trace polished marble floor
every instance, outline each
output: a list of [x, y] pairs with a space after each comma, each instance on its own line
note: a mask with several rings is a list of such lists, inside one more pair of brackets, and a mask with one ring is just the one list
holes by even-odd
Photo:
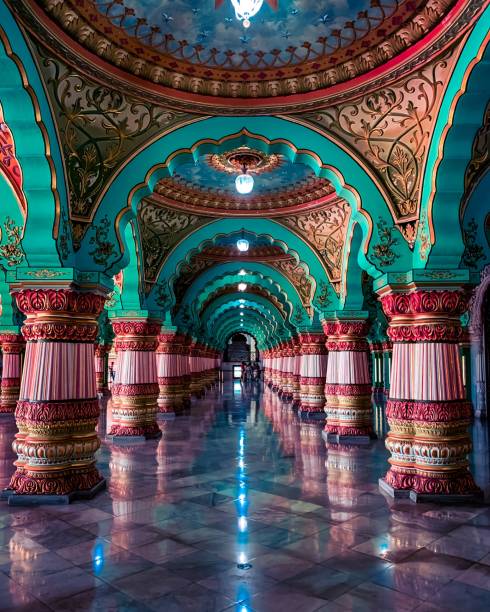
[[[382, 440], [384, 425], [382, 407], [376, 407], [376, 427], [381, 439], [364, 448], [324, 444], [319, 423], [302, 421], [270, 391], [231, 383], [194, 403], [189, 415], [162, 421], [163, 439], [126, 447], [105, 442], [97, 455], [100, 469], [108, 479], [108, 489], [92, 501], [59, 507], [13, 508], [0, 501], [0, 610], [81, 610], [229, 612], [404, 611], [471, 610], [477, 612], [490, 609], [490, 506], [441, 506], [389, 500], [378, 492], [377, 480], [386, 470], [387, 453]], [[473, 473], [488, 495], [490, 488], [488, 429], [478, 422], [474, 427]], [[9, 445], [16, 429], [13, 416], [0, 417], [0, 486], [6, 486], [14, 457]], [[99, 430], [103, 438], [111, 410], [104, 406]]]

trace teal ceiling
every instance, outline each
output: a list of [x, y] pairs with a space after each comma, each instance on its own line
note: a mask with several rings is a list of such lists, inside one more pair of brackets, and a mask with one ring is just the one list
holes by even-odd
[[[234, 182], [237, 175], [214, 168], [209, 162], [210, 155], [199, 156], [197, 163], [186, 163], [178, 167], [178, 171], [174, 174], [172, 180], [181, 183], [186, 186], [201, 190], [209, 190], [220, 193], [237, 195]], [[302, 163], [291, 163], [280, 155], [280, 164], [274, 168], [261, 174], [254, 174], [255, 184], [253, 194], [270, 194], [287, 189], [304, 182], [316, 180], [316, 176], [312, 169]], [[241, 196], [245, 199], [250, 196]]]

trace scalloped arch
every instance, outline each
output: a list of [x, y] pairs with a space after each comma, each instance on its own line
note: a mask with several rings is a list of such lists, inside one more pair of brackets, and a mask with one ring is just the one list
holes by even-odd
[[[125, 267], [122, 234], [125, 224], [135, 216], [138, 202], [152, 192], [158, 180], [170, 175], [180, 163], [191, 160], [206, 152], [220, 152], [227, 147], [248, 144], [266, 151], [273, 151], [285, 155], [288, 159], [306, 164], [314, 170], [316, 174], [330, 180], [339, 196], [347, 200], [353, 211], [353, 217], [363, 229], [362, 259], [363, 269], [376, 278], [382, 272], [373, 265], [376, 258], [372, 256], [372, 248], [380, 239], [378, 228], [373, 226], [372, 219], [383, 219], [389, 227], [392, 223], [392, 218], [385, 200], [373, 179], [360, 164], [340, 146], [325, 136], [308, 127], [281, 117], [212, 117], [177, 129], [151, 144], [131, 159], [111, 183], [103, 195], [96, 216], [96, 223], [105, 215], [116, 220], [111, 236], [114, 243], [119, 242], [122, 256], [116, 267]], [[400, 244], [398, 264], [408, 263], [411, 255], [407, 245]], [[120, 194], [128, 194], [127, 205], [121, 209], [118, 205]], [[353, 186], [347, 185], [345, 176], [355, 181]], [[138, 181], [135, 187], [135, 176]], [[288, 133], [288, 139], [283, 138]]]
[[[148, 303], [154, 303], [158, 284], [162, 283], [166, 286], [172, 287], [178, 276], [180, 269], [190, 261], [191, 257], [201, 251], [205, 246], [213, 244], [221, 237], [226, 237], [241, 232], [244, 219], [220, 219], [199, 228], [189, 235], [169, 254], [162, 269], [157, 283], [148, 297]], [[275, 221], [267, 219], [256, 219], [254, 223], [254, 231], [246, 230], [247, 234], [259, 237], [266, 237], [271, 243], [281, 247], [285, 253], [291, 254], [298, 265], [302, 267], [311, 282], [313, 289], [311, 297], [313, 303], [319, 285], [323, 284], [331, 289], [332, 296], [336, 296], [326, 274], [324, 267], [314, 251], [296, 234]], [[242, 267], [249, 262], [240, 262]], [[194, 246], [197, 241], [198, 247]]]
[[[27, 204], [27, 208], [22, 245], [28, 265], [41, 267], [60, 266], [61, 261], [56, 242], [59, 235], [62, 207], [66, 216], [67, 193], [65, 184], [63, 163], [56, 130], [47, 98], [34, 61], [23, 35], [3, 0], [0, 4], [0, 62], [2, 77], [0, 81], [0, 101], [5, 119], [14, 137], [17, 157], [23, 172], [23, 190]], [[64, 265], [74, 263], [68, 255]]]
[[471, 159], [474, 136], [481, 125], [490, 92], [490, 33], [488, 27], [490, 20], [490, 5], [482, 14], [468, 37], [446, 88], [432, 135], [423, 179], [421, 217], [424, 222], [420, 224], [413, 260], [414, 267], [458, 267], [464, 248], [460, 223], [459, 209], [464, 190], [464, 177], [467, 165]]

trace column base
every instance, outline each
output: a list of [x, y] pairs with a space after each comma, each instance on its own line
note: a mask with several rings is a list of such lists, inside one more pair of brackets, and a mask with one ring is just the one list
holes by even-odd
[[378, 482], [380, 490], [395, 499], [408, 499], [415, 503], [419, 503], [456, 504], [461, 504], [479, 502], [484, 501], [484, 495], [483, 491], [479, 489], [472, 492], [460, 494], [441, 494], [421, 493], [413, 490], [405, 489], [395, 489], [392, 485], [388, 484], [384, 478], [380, 478]]
[[330, 433], [324, 430], [322, 432], [322, 436], [325, 441], [329, 443], [351, 445], [363, 445], [361, 446], [369, 445], [373, 439], [377, 439], [375, 435], [344, 435], [337, 433]]
[[325, 421], [325, 414], [323, 410], [318, 411], [317, 409], [314, 410], [306, 409], [299, 404], [298, 410], [298, 414], [301, 418], [318, 421]]
[[162, 433], [157, 424], [158, 423], [154, 423], [150, 426], [132, 427], [124, 427], [117, 425], [113, 426], [106, 436], [106, 438], [114, 442], [120, 441], [123, 439], [130, 441], [157, 439], [161, 437]]
[[89, 500], [95, 497], [101, 491], [106, 489], [106, 479], [102, 479], [95, 486], [88, 490], [76, 491], [63, 495], [39, 494], [41, 495], [19, 494], [12, 489], [4, 489], [0, 494], [0, 500], [6, 500], [9, 506], [28, 506], [51, 505], [66, 505], [78, 500]]
[[380, 490], [388, 495], [394, 499], [410, 499], [410, 490], [406, 489], [399, 489], [395, 488], [386, 482], [385, 478], [379, 478], [378, 482]]

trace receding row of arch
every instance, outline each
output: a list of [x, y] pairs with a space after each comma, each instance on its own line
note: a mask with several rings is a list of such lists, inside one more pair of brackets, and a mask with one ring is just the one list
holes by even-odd
[[[0, 174], [0, 192], [4, 214], [22, 229], [22, 242], [19, 246], [25, 258], [20, 266], [44, 268], [74, 267], [82, 271], [98, 271], [110, 277], [125, 269], [121, 307], [159, 309], [155, 291], [144, 297], [142, 290], [141, 244], [135, 213], [141, 199], [151, 193], [159, 179], [173, 174], [179, 165], [207, 153], [246, 144], [270, 153], [280, 153], [292, 161], [304, 163], [331, 182], [337, 194], [349, 203], [352, 213], [343, 255], [343, 288], [339, 297], [332, 288], [328, 272], [314, 249], [296, 233], [271, 219], [254, 219], [254, 233], [284, 244], [305, 267], [316, 283], [312, 304], [320, 309], [327, 303], [333, 309], [358, 306], [362, 297], [359, 270], [365, 270], [373, 279], [388, 271], [406, 270], [419, 267], [452, 268], [459, 266], [464, 247], [459, 215], [459, 208], [464, 189], [464, 173], [471, 156], [471, 148], [475, 132], [480, 126], [487, 102], [490, 71], [488, 22], [490, 8], [484, 12], [468, 37], [449, 82], [439, 112], [429, 148], [423, 183], [420, 234], [412, 252], [402, 238], [393, 247], [397, 256], [383, 265], [375, 255], [383, 243], [382, 226], [393, 226], [389, 203], [382, 187], [356, 155], [329, 135], [288, 117], [203, 117], [183, 125], [148, 142], [122, 166], [100, 197], [93, 220], [96, 228], [106, 216], [112, 221], [104, 241], [113, 245], [113, 255], [103, 263], [97, 263], [91, 254], [93, 247], [87, 235], [77, 253], [70, 249], [63, 256], [60, 239], [70, 242], [69, 211], [63, 157], [49, 103], [37, 69], [23, 36], [3, 0], [0, 4], [0, 63], [2, 70], [0, 101], [4, 118], [14, 136], [16, 152], [24, 177], [23, 188], [28, 208], [24, 211], [4, 175]], [[163, 264], [157, 282], [171, 286], [177, 282], [179, 268], [193, 251], [223, 235], [229, 235], [247, 224], [249, 217], [213, 220], [193, 232], [174, 248]], [[287, 278], [263, 264], [253, 262], [246, 266], [254, 274], [249, 278], [266, 289], [284, 306], [289, 326], [297, 314], [310, 319], [294, 287]], [[236, 282], [236, 266], [231, 262], [215, 266], [199, 277], [184, 297], [185, 305], [192, 305], [193, 320], [197, 323], [204, 300], [200, 295], [210, 295], [220, 282], [232, 285]], [[427, 227], [430, 231], [430, 244], [423, 257], [421, 234]], [[8, 235], [3, 231], [1, 246], [8, 245]], [[15, 267], [2, 255], [4, 268]], [[474, 211], [472, 202], [466, 208]]]

